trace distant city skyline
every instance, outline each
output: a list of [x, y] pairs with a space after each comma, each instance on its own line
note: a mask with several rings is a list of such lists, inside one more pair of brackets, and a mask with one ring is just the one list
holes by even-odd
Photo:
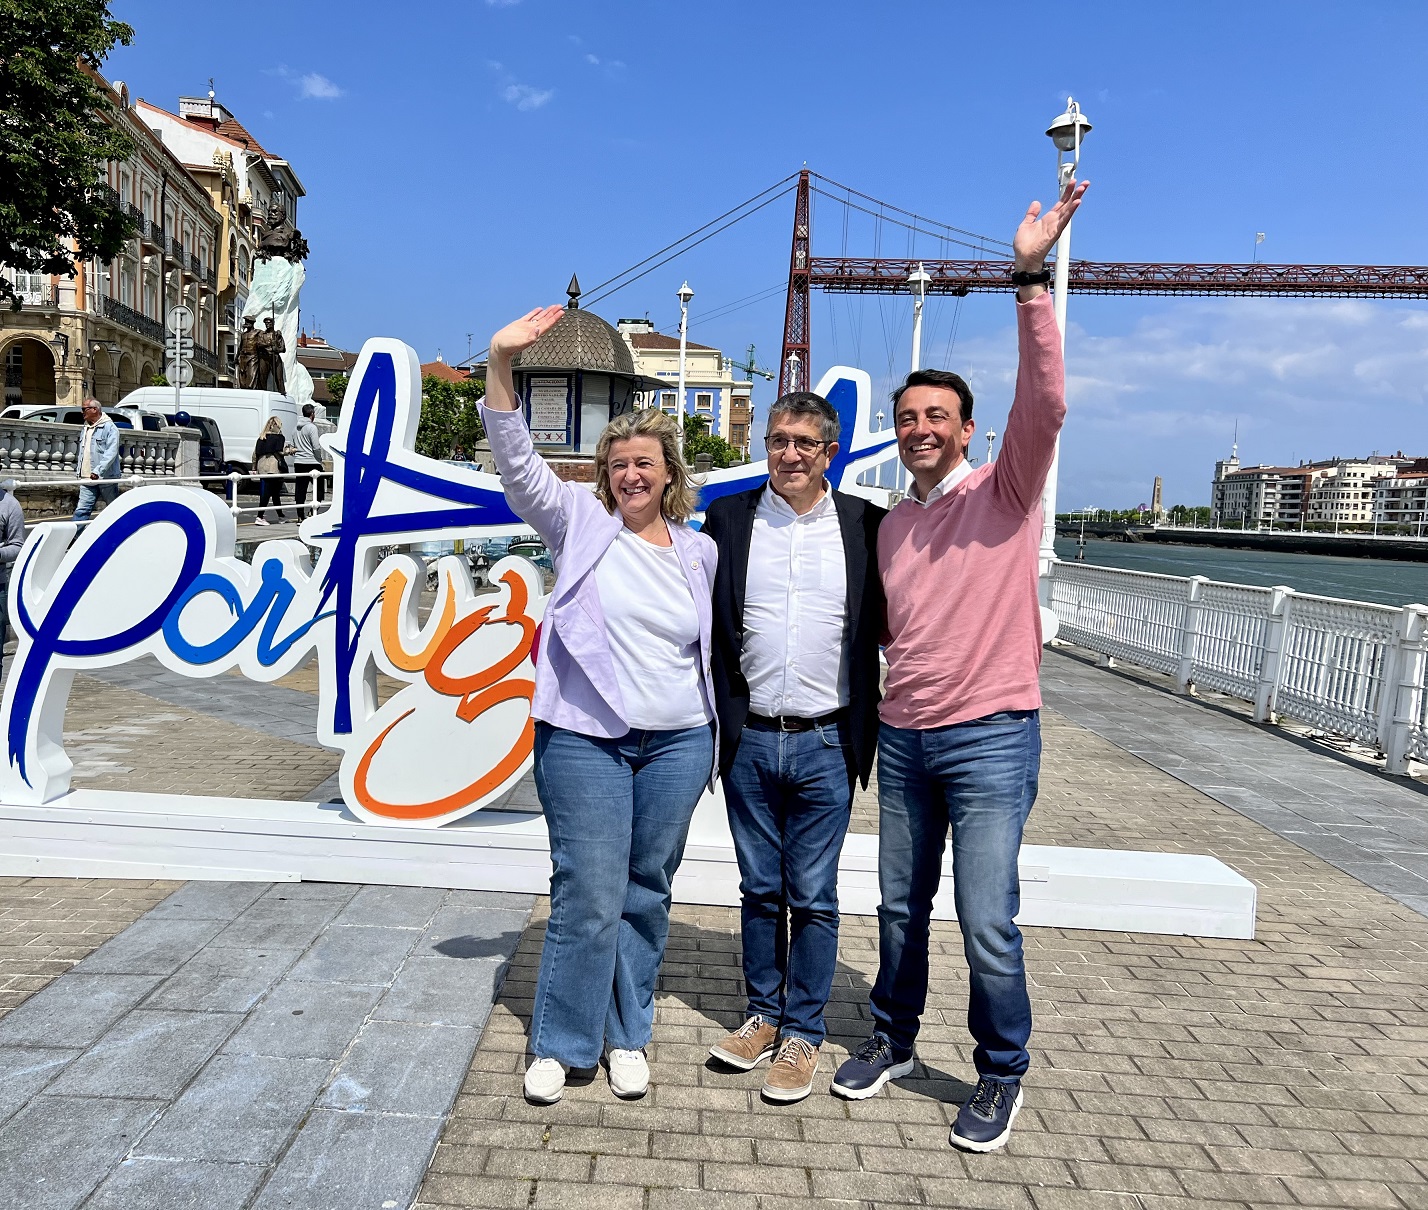
[[[803, 165], [894, 204], [1004, 241], [1032, 197], [1051, 199], [1055, 153], [1042, 132], [1074, 94], [1095, 126], [1082, 161], [1093, 187], [1076, 225], [1072, 254], [1098, 260], [1411, 264], [1424, 258], [1417, 214], [1428, 178], [1410, 119], [1422, 106], [1413, 73], [1376, 70], [1387, 54], [1428, 35], [1428, 9], [1407, 2], [1360, 6], [1207, 3], [1188, 9], [1086, 2], [1068, 30], [1041, 23], [1025, 71], [990, 49], [1007, 44], [1004, 7], [909, 3], [888, 20], [849, 0], [705, 9], [638, 3], [620, 8], [618, 28], [602, 8], [566, 0], [423, 5], [413, 18], [363, 0], [309, 3], [285, 14], [282, 50], [237, 35], [229, 10], [134, 0], [113, 9], [137, 28], [134, 46], [115, 51], [104, 71], [160, 106], [205, 90], [213, 75], [219, 96], [264, 143], [296, 165], [308, 189], [302, 226], [312, 245], [304, 319], [344, 348], [387, 334], [455, 363], [512, 315], [561, 297], [572, 270], [592, 284], [625, 268]], [[1428, 384], [1428, 309], [1422, 302], [1071, 298], [1068, 344], [1069, 421], [1064, 438], [1059, 507], [1136, 505], [1161, 473], [1169, 502], [1206, 503], [1205, 466], [1228, 451], [1236, 416], [1246, 456], [1289, 463], [1348, 426], [1361, 447], [1397, 448]], [[594, 307], [608, 321], [647, 313], [661, 331], [678, 319], [677, 287], [691, 282], [690, 338], [739, 355], [751, 343], [771, 362], [780, 342], [792, 212], [784, 199]], [[1016, 353], [1009, 295], [928, 301], [923, 361], [963, 372], [978, 395], [978, 428], [1004, 430]], [[836, 362], [866, 368], [883, 398], [908, 366], [910, 300], [814, 296], [814, 376]], [[815, 252], [940, 256], [937, 239], [909, 242], [854, 212], [847, 221], [823, 202], [813, 210]], [[756, 415], [773, 395], [762, 380], [755, 385]], [[1245, 71], [1246, 47], [1274, 46]], [[1333, 86], [1307, 64], [1335, 63]], [[1167, 86], [1167, 47], [1174, 47], [1174, 86]], [[929, 72], [952, 53], [956, 71]]]

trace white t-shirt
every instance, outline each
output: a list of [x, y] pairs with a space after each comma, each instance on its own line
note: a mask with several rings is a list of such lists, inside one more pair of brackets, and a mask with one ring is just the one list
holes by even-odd
[[698, 614], [676, 547], [657, 547], [623, 528], [597, 565], [595, 574], [617, 680], [625, 706], [624, 717], [632, 729], [675, 730], [707, 724], [712, 717], [701, 674]]

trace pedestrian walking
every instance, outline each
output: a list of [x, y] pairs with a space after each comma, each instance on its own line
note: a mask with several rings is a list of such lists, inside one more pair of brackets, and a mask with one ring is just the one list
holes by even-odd
[[314, 422], [316, 407], [309, 403], [302, 406], [302, 419], [297, 426], [294, 436], [293, 449], [293, 464], [296, 475], [294, 495], [296, 509], [299, 519], [306, 503], [309, 485], [316, 479], [315, 503], [319, 505], [325, 501], [327, 476], [323, 472], [324, 461], [319, 432]]
[[762, 1093], [772, 1101], [796, 1101], [810, 1094], [826, 1034], [824, 1015], [836, 968], [839, 924], [837, 885], [839, 860], [850, 819], [854, 778], [867, 784], [876, 748], [883, 602], [876, 561], [876, 531], [886, 511], [857, 496], [832, 490], [824, 476], [839, 449], [840, 416], [830, 402], [811, 392], [795, 392], [776, 399], [768, 413], [768, 484], [717, 500], [709, 506], [703, 530], [717, 546], [713, 674], [721, 737], [721, 776], [741, 879], [741, 934], [747, 1008], [744, 1023], [709, 1052], [724, 1064], [746, 1071], [773, 1055]]
[[282, 510], [283, 480], [277, 476], [289, 473], [285, 456], [289, 450], [280, 418], [272, 415], [266, 423], [256, 444], [253, 455], [253, 465], [259, 476], [260, 499], [255, 524], [268, 526], [267, 513], [271, 505], [280, 524], [285, 520]]
[[483, 421], [510, 507], [537, 530], [554, 557], [557, 573], [542, 627], [532, 711], [535, 722], [535, 781], [549, 831], [552, 864], [551, 903], [533, 1009], [525, 1095], [538, 1104], [560, 1099], [569, 1069], [593, 1069], [605, 1054], [611, 1090], [619, 1097], [642, 1097], [650, 1082], [646, 1048], [653, 1033], [654, 991], [668, 936], [672, 884], [696, 803], [715, 773], [716, 736], [710, 675], [711, 589], [717, 558], [713, 542], [686, 524], [697, 498], [680, 453], [675, 422], [657, 409], [626, 413], [607, 424], [597, 443], [595, 492], [561, 481], [537, 453], [515, 395], [511, 360], [561, 319], [561, 307], [533, 310], [492, 336]]
[[888, 514], [879, 533], [878, 560], [887, 602], [887, 665], [879, 743], [879, 970], [870, 998], [873, 1033], [837, 1071], [831, 1090], [847, 1098], [862, 1099], [913, 1070], [913, 1048], [928, 990], [930, 916], [950, 832], [957, 916], [969, 972], [968, 1023], [978, 1084], [951, 1127], [950, 1143], [970, 1151], [991, 1151], [1004, 1145], [1021, 1105], [1032, 1022], [1021, 935], [1014, 921], [1019, 908], [1018, 852], [1038, 786], [1041, 628], [1037, 592], [1042, 494], [1066, 411], [1060, 336], [1047, 283], [1046, 256], [1079, 204], [1087, 185], [1072, 182], [1045, 217], [1033, 202], [1013, 241], [1020, 361], [1015, 393], [998, 461], [972, 469], [965, 456], [974, 431], [972, 392], [958, 375], [938, 370], [914, 371], [892, 397], [900, 458], [914, 480], [908, 496]]
[[14, 564], [24, 544], [26, 529], [22, 509], [14, 494], [15, 484], [14, 479], [5, 479], [0, 485], [0, 668], [3, 668], [3, 654], [8, 638], [8, 598], [9, 586]]
[[72, 518], [82, 530], [90, 521], [96, 505], [101, 500], [107, 505], [117, 497], [118, 487], [114, 481], [119, 477], [121, 466], [118, 426], [105, 414], [98, 399], [86, 398], [81, 407], [83, 420], [76, 462], [76, 473], [80, 483], [77, 506]]

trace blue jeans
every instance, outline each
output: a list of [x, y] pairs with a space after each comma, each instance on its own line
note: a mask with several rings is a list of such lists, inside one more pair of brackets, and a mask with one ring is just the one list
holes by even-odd
[[118, 485], [112, 481], [100, 480], [87, 480], [80, 483], [77, 507], [72, 520], [78, 523], [81, 529], [89, 522], [98, 500], [102, 499], [107, 504], [113, 503], [118, 494]]
[[928, 730], [899, 729], [885, 724], [880, 728], [878, 778], [880, 801], [879, 872], [880, 966], [870, 1003], [876, 1029], [900, 1049], [912, 1047], [927, 997], [930, 915], [950, 826], [952, 842], [955, 904], [969, 971], [968, 1027], [976, 1044], [972, 1059], [979, 1076], [1018, 1080], [1027, 1069], [1031, 1018], [1020, 932], [1013, 920], [1020, 908], [1018, 858], [1024, 825], [1037, 794], [1041, 745], [1038, 711], [1006, 711], [965, 723]]
[[655, 987], [668, 934], [672, 879], [681, 860], [691, 816], [708, 780], [713, 759], [713, 736], [708, 725], [682, 730], [633, 730], [618, 739], [592, 737], [537, 721], [535, 736], [535, 781], [549, 831], [552, 862], [551, 907], [543, 948], [532, 1021], [531, 1044], [535, 1057], [554, 1058], [571, 1067], [588, 1068], [599, 1063], [604, 1041], [617, 1050], [646, 1047], [652, 1035]]
[[728, 816], [741, 875], [741, 917], [743, 960], [749, 1015], [760, 1015], [784, 1033], [820, 1046], [826, 1034], [823, 1016], [836, 966], [839, 918], [837, 891], [838, 863], [850, 819], [852, 786], [845, 724], [828, 724], [800, 734], [744, 727], [735, 759], [724, 784]]

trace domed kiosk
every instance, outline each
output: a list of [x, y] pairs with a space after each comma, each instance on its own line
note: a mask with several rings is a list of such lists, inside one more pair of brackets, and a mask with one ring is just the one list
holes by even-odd
[[611, 418], [634, 409], [637, 395], [667, 385], [637, 372], [629, 347], [615, 327], [578, 305], [581, 292], [577, 277], [573, 275], [567, 290], [569, 301], [565, 313], [550, 330], [512, 362], [516, 389], [537, 448], [564, 480], [594, 481], [594, 453], [600, 433]]

